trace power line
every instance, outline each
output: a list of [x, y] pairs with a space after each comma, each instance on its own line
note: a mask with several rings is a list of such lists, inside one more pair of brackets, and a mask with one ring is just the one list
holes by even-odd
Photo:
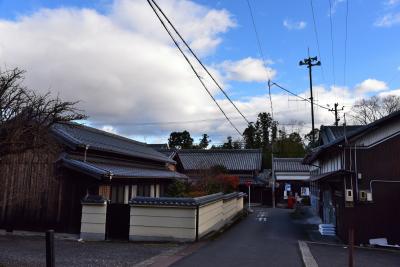
[[[311, 103], [310, 99], [306, 98], [296, 94], [280, 85], [275, 82], [272, 82], [271, 85], [274, 85], [278, 87], [284, 91], [304, 101], [306, 101], [310, 103]], [[313, 105], [314, 105], [326, 110], [329, 110], [329, 108], [321, 105], [314, 102]]]
[[154, 7], [151, 2], [155, 3], [154, 2], [153, 0], [147, 0], [152, 9], [163, 26], [173, 41], [176, 46], [179, 50], [191, 68], [202, 85], [203, 87], [212, 99], [222, 113], [231, 125], [237, 132], [241, 137], [242, 135], [238, 129], [229, 118], [218, 103], [207, 87], [202, 80], [202, 79], [197, 72], [191, 62], [181, 48], [178, 43], [175, 39], [170, 31], [163, 21]]
[[[247, 0], [247, 3], [249, 10], [253, 26], [254, 31], [255, 33], [259, 51], [260, 54], [264, 65], [265, 62], [265, 59], [260, 39], [255, 22], [255, 21], [251, 5], [249, 0]], [[271, 115], [273, 121], [274, 118], [273, 105], [272, 101], [271, 90], [271, 83], [269, 75], [269, 73], [265, 70], [267, 78], [268, 84], [268, 90], [270, 105], [271, 111]]]
[[349, 3], [349, 1], [347, 0], [346, 3], [346, 10], [345, 27], [345, 47], [344, 64], [344, 85], [346, 85], [346, 76], [347, 58], [347, 50], [348, 32], [348, 15], [349, 7], [348, 9]]
[[330, 27], [331, 45], [331, 50], [332, 62], [332, 66], [333, 82], [334, 86], [336, 85], [335, 68], [334, 48], [333, 28], [332, 13], [332, 4], [331, 0], [329, 0], [329, 7], [330, 17], [329, 15], [330, 21]]
[[[206, 67], [194, 52], [172, 23], [160, 7], [155, 1], [156, 0], [148, 0], [148, 1], [150, 5], [150, 1], [154, 4], [175, 32], [185, 45], [189, 51], [194, 57], [197, 61], [210, 77], [217, 86], [219, 89], [225, 96], [247, 123], [249, 124], [249, 122], [247, 119], [223, 89]], [[154, 11], [155, 11], [153, 7], [152, 7]]]
[[[310, 2], [312, 14], [314, 28], [314, 32], [316, 37], [316, 41], [317, 45], [318, 55], [321, 61], [322, 61], [322, 59], [320, 50], [319, 37], [316, 22], [315, 14], [314, 9], [313, 0], [310, 0]], [[325, 83], [325, 80], [324, 69], [322, 65], [321, 66], [322, 77]]]
[[[139, 126], [147, 126], [168, 125], [183, 124], [200, 123], [204, 122], [221, 121], [226, 120], [226, 118], [225, 117], [222, 117], [218, 118], [211, 118], [195, 120], [175, 121], [170, 121], [140, 122], [136, 122], [128, 123], [130, 122], [123, 123], [119, 123], [120, 125]], [[297, 109], [294, 109], [290, 110], [279, 111], [276, 113], [281, 113], [294, 112], [299, 110]], [[239, 116], [231, 116], [230, 119], [233, 120], [237, 120], [242, 118]], [[246, 116], [252, 117], [254, 116], [258, 116], [259, 113], [251, 114], [252, 115], [247, 114]], [[288, 125], [295, 125], [295, 123], [289, 123], [291, 124], [287, 124]], [[286, 124], [282, 123], [279, 123], [279, 125], [286, 125]]]

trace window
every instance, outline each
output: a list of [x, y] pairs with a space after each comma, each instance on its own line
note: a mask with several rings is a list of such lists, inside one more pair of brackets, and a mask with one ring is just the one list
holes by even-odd
[[111, 203], [124, 203], [125, 195], [125, 186], [123, 185], [112, 185], [111, 194]]
[[148, 197], [150, 197], [150, 184], [141, 184], [137, 185], [137, 196]]

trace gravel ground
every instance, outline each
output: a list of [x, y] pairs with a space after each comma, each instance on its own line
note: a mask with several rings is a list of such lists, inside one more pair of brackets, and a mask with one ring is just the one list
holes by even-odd
[[[131, 266], [157, 255], [180, 249], [181, 245], [166, 243], [156, 244], [121, 242], [80, 242], [68, 240], [55, 240], [55, 250], [56, 266]], [[11, 266], [45, 266], [45, 241], [43, 237], [0, 236], [0, 267]]]

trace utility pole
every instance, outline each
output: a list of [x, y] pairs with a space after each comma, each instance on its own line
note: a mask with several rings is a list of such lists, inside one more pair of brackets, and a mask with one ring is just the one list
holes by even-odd
[[321, 62], [317, 60], [317, 57], [310, 57], [309, 55], [309, 57], [299, 62], [299, 66], [306, 65], [309, 70], [309, 74], [310, 90], [311, 111], [312, 125], [312, 140], [314, 144], [315, 142], [315, 138], [314, 129], [315, 131], [314, 122], [314, 103], [313, 98], [312, 79], [312, 67], [321, 65]]
[[329, 109], [329, 111], [334, 111], [335, 115], [335, 121], [334, 125], [337, 126], [338, 126], [338, 121], [339, 123], [340, 119], [338, 116], [338, 111], [340, 111], [344, 110], [344, 107], [342, 107], [342, 108], [338, 110], [338, 103], [336, 103], [335, 102], [334, 107], [333, 109]]

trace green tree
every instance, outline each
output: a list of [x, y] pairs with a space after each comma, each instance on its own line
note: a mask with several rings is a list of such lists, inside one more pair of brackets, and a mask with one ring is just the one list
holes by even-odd
[[271, 167], [272, 150], [278, 157], [300, 157], [304, 156], [305, 151], [303, 141], [300, 135], [296, 133], [287, 134], [284, 128], [278, 129], [279, 122], [273, 120], [271, 114], [264, 112], [258, 114], [256, 123], [249, 124], [243, 133], [245, 145], [245, 148], [254, 148], [262, 149], [263, 167], [267, 168]]
[[304, 138], [306, 143], [307, 143], [306, 148], [307, 152], [308, 151], [318, 146], [320, 144], [318, 143], [319, 137], [319, 129], [314, 129], [314, 139], [315, 141], [313, 143], [313, 137], [312, 139], [313, 134], [311, 130], [308, 134], [306, 134]]
[[189, 183], [177, 180], [176, 180], [168, 186], [167, 191], [167, 195], [170, 197], [183, 197], [187, 196], [187, 195], [190, 190], [190, 185]]
[[233, 149], [233, 144], [232, 137], [230, 136], [227, 137], [227, 142], [225, 142], [222, 146], [222, 148], [227, 149]]
[[211, 140], [210, 140], [208, 135], [207, 134], [203, 134], [201, 139], [200, 140], [199, 145], [197, 147], [201, 149], [206, 149], [211, 142]]
[[244, 130], [243, 135], [244, 140], [246, 149], [257, 148], [256, 139], [256, 129], [253, 123], [250, 123], [246, 129]]
[[169, 137], [168, 142], [170, 148], [184, 149], [188, 149], [193, 148], [193, 138], [191, 138], [190, 134], [188, 131], [184, 130], [183, 132], [172, 132]]
[[295, 132], [289, 134], [289, 135], [283, 130], [281, 130], [279, 139], [276, 141], [274, 149], [274, 154], [278, 157], [303, 157], [305, 154], [305, 149], [303, 141], [299, 133]]

